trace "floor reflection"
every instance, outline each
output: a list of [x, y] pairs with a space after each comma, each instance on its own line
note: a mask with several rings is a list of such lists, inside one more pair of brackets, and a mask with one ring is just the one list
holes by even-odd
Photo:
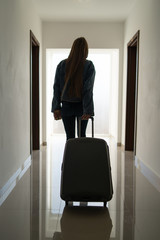
[[31, 207], [30, 194], [30, 169], [28, 169], [26, 173], [24, 175], [16, 185], [16, 186], [5, 201], [0, 207], [0, 239], [3, 240], [14, 240], [12, 239], [19, 240], [29, 240], [30, 238], [31, 223], [30, 220]]
[[78, 206], [70, 207], [66, 206], [68, 207], [65, 207], [60, 221], [61, 229], [61, 233], [59, 233], [55, 232], [53, 238], [54, 239], [61, 239], [68, 240], [75, 239], [86, 240], [84, 239], [91, 240], [98, 240], [96, 239], [103, 240], [109, 240], [110, 238], [111, 231], [112, 227], [112, 222], [109, 213], [108, 209], [103, 207], [82, 207]]
[[102, 240], [112, 239], [113, 240], [160, 240], [160, 229], [159, 225], [160, 219], [160, 193], [144, 176], [139, 169], [135, 168], [133, 152], [124, 152], [122, 149], [118, 148], [112, 139], [107, 139], [110, 149], [111, 162], [114, 192], [112, 200], [107, 204], [107, 208], [103, 208], [103, 203], [87, 203], [73, 203], [73, 206], [69, 206], [65, 207], [65, 202], [60, 199], [60, 186], [61, 166], [65, 141], [65, 137], [55, 136], [48, 147], [42, 147], [40, 151], [34, 151], [32, 158], [32, 166], [26, 172], [22, 178], [17, 182], [16, 186], [0, 208], [0, 240], [10, 240], [14, 239], [19, 240], [85, 240], [95, 239]]
[[32, 156], [31, 176], [31, 240], [38, 240], [40, 239], [39, 232], [40, 214], [40, 178], [40, 173], [41, 155], [41, 151], [33, 151]]

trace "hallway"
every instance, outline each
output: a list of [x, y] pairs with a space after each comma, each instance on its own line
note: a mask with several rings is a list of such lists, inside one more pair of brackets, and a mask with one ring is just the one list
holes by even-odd
[[100, 240], [104, 239], [127, 240], [156, 240], [160, 239], [160, 230], [159, 226], [160, 218], [160, 193], [153, 186], [135, 166], [132, 152], [124, 152], [121, 148], [117, 148], [113, 139], [106, 138], [110, 148], [110, 152], [114, 192], [113, 199], [107, 204], [107, 208], [103, 208], [101, 203], [88, 203], [88, 207], [82, 202], [80, 207], [78, 202], [72, 206], [65, 207], [65, 203], [60, 198], [60, 183], [61, 165], [65, 140], [65, 135], [57, 135], [56, 137], [52, 137], [50, 143], [47, 147], [41, 147], [41, 151], [34, 151], [32, 158], [32, 165], [18, 183], [7, 199], [2, 205], [0, 209], [0, 240], [7, 240], [13, 239], [20, 240], [43, 240], [47, 239], [62, 240], [83, 239], [92, 240], [96, 239]]
[[[105, 0], [56, 0], [52, 1], [34, 0], [0, 0], [0, 7], [0, 132], [0, 240], [39, 240], [52, 239], [56, 240], [65, 239], [73, 240], [90, 239], [160, 240], [160, 129], [159, 125], [160, 119], [160, 49], [159, 45], [160, 33], [160, 16], [159, 12], [160, 6], [160, 0], [121, 0], [117, 1]], [[107, 139], [110, 149], [114, 190], [114, 196], [105, 210], [99, 203], [77, 206], [65, 208], [65, 203], [59, 198], [61, 166], [65, 138], [57, 137], [48, 144], [47, 133], [47, 108], [46, 53], [48, 49], [69, 49], [75, 38], [83, 36], [88, 40], [89, 49], [119, 49], [119, 63], [118, 82], [112, 87], [118, 91], [116, 103], [117, 107], [115, 112], [115, 103], [111, 108], [117, 122], [112, 122], [116, 130], [111, 133], [116, 143], [111, 139]], [[139, 32], [139, 61], [137, 75], [138, 80], [137, 85], [138, 91], [136, 123], [137, 127], [136, 140], [136, 153], [135, 160], [131, 152], [126, 152], [118, 146], [126, 147], [126, 107], [128, 80], [128, 46], [133, 40], [136, 32]], [[39, 118], [39, 143], [41, 147], [40, 151], [34, 151], [31, 157], [31, 145], [32, 125], [31, 121], [32, 81], [32, 51], [31, 31], [39, 44], [39, 89], [39, 114], [35, 115]], [[47, 143], [47, 147], [41, 146]], [[108, 115], [105, 121], [109, 120]]]

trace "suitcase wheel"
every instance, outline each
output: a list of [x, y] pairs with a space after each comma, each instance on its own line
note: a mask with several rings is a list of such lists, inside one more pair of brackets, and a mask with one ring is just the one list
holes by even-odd
[[104, 203], [104, 207], [106, 207], [107, 202], [105, 200]]
[[68, 201], [65, 201], [66, 206], [68, 206]]

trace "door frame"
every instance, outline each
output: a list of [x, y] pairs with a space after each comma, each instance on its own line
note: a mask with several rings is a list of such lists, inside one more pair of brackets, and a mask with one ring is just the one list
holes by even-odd
[[40, 46], [39, 42], [31, 30], [30, 31], [30, 153], [32, 153], [32, 150], [39, 150], [40, 148], [40, 132], [39, 125], [40, 127], [39, 120], [40, 122], [39, 109], [39, 54]]
[[137, 119], [138, 99], [138, 85], [139, 65], [139, 41], [140, 31], [138, 30], [137, 32], [128, 43], [127, 46], [127, 81], [126, 102], [126, 118], [125, 139], [125, 150], [128, 151], [133, 151], [136, 156], [136, 150], [137, 130]]

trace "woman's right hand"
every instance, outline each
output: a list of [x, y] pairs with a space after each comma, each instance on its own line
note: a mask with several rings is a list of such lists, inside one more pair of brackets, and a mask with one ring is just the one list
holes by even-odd
[[56, 120], [60, 120], [61, 118], [61, 111], [59, 110], [55, 110], [53, 114], [54, 116], [55, 121]]
[[83, 114], [81, 118], [83, 120], [87, 120], [92, 116], [88, 114], [87, 114]]

